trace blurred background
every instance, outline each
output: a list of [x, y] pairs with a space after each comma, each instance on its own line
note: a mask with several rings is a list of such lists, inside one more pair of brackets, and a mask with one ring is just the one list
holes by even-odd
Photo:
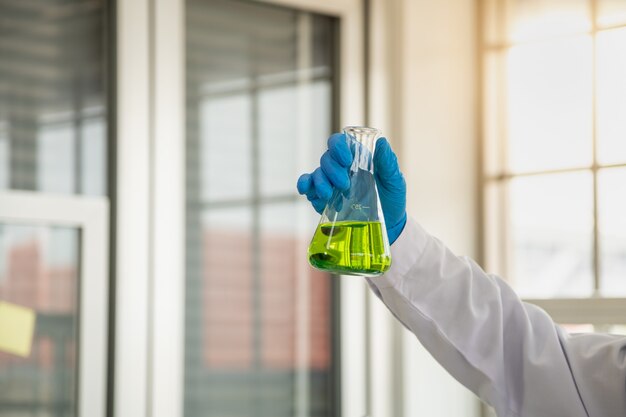
[[309, 267], [305, 253], [319, 217], [295, 191], [297, 176], [316, 167], [330, 134], [349, 124], [380, 127], [397, 152], [408, 186], [408, 213], [458, 253], [472, 256], [487, 270], [501, 275], [526, 299], [541, 306], [570, 331], [626, 332], [626, 101], [626, 0], [20, 0], [0, 0], [0, 300], [31, 309], [37, 314], [32, 349], [27, 358], [0, 351], [0, 417], [286, 417], [489, 416], [493, 412], [447, 374], [356, 277], [332, 277]]

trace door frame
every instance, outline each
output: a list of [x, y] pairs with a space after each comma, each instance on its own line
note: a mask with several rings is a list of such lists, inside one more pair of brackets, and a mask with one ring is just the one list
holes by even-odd
[[[184, 0], [117, 0], [117, 110], [116, 289], [114, 412], [115, 417], [183, 417], [184, 296], [185, 274], [184, 268], [185, 124], [185, 35]], [[339, 19], [339, 122], [343, 125], [365, 124], [365, 115], [364, 6], [364, 0], [250, 0], [329, 15]], [[367, 402], [368, 382], [366, 286], [364, 280], [347, 278], [340, 281], [340, 318], [341, 416], [363, 416], [369, 414]]]
[[108, 256], [109, 210], [108, 199], [104, 197], [88, 197], [51, 195], [38, 192], [14, 191], [1, 191], [0, 196], [0, 222], [34, 225], [55, 225], [80, 229], [80, 257], [78, 320], [77, 408], [79, 417], [104, 417], [106, 410], [108, 295], [109, 274], [108, 270], [109, 260]]

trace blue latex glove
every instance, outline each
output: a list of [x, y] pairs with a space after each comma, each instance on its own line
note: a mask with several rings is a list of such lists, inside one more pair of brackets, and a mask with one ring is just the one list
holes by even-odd
[[[347, 142], [345, 134], [335, 133], [328, 140], [328, 149], [322, 156], [320, 160], [320, 166], [310, 174], [304, 174], [298, 179], [297, 188], [299, 193], [306, 196], [318, 213], [322, 213], [335, 188], [343, 191], [349, 188], [350, 184], [348, 173], [353, 157]], [[374, 157], [374, 172], [390, 244], [396, 240], [404, 228], [407, 219], [406, 208], [406, 186], [403, 176], [399, 169], [397, 158], [386, 139], [381, 137], [377, 142]]]

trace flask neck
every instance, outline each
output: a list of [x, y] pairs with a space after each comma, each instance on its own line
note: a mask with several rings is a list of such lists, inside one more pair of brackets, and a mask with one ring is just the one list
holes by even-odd
[[355, 172], [359, 170], [365, 170], [373, 173], [373, 158], [376, 142], [380, 136], [381, 132], [377, 129], [374, 128], [355, 126], [343, 128], [350, 144], [354, 157], [353, 163], [351, 167], [351, 171]]

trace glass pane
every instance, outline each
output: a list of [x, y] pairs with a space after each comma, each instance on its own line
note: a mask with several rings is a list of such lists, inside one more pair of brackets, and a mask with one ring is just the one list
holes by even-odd
[[24, 357], [0, 351], [0, 416], [76, 416], [77, 332], [78, 318], [79, 230], [67, 228], [0, 224], [0, 300], [33, 310], [37, 314], [31, 352]]
[[[251, 371], [255, 360], [254, 351], [255, 332], [253, 320], [254, 316], [253, 266], [252, 213], [250, 209], [239, 208], [200, 213], [194, 211], [194, 217], [188, 216], [187, 238], [186, 325], [185, 350], [185, 412], [187, 416], [205, 416], [214, 413], [225, 415], [237, 414], [238, 407], [243, 407], [252, 400], [255, 388]], [[234, 393], [238, 394], [238, 401], [233, 401]]]
[[601, 259], [601, 286], [602, 294], [609, 297], [626, 296], [626, 173], [626, 169], [606, 169], [600, 171], [598, 175], [599, 197], [598, 207], [599, 211], [599, 224]]
[[626, 1], [622, 0], [597, 0], [598, 2], [597, 21], [599, 26], [604, 27], [608, 26], [626, 24]]
[[532, 298], [571, 297], [590, 296], [593, 290], [592, 257], [593, 206], [592, 197], [592, 177], [590, 173], [578, 173], [515, 178], [510, 184], [510, 243], [509, 276], [520, 296]]
[[[310, 232], [305, 236], [295, 232], [304, 219], [310, 217], [311, 208], [301, 205], [279, 204], [261, 207], [260, 218], [261, 225], [260, 248], [260, 280], [261, 284], [260, 305], [262, 343], [260, 347], [262, 367], [272, 378], [273, 383], [268, 381], [267, 389], [283, 395], [292, 391], [306, 390], [318, 405], [312, 405], [312, 415], [330, 415], [332, 379], [331, 364], [331, 276], [308, 267], [306, 252], [310, 239]], [[290, 416], [296, 414], [291, 401], [267, 407], [276, 415]], [[306, 383], [293, 374], [299, 371], [305, 373]], [[299, 369], [303, 360], [305, 364], [304, 369]]]
[[509, 163], [512, 171], [532, 171], [591, 165], [592, 151], [592, 84], [591, 37], [584, 36], [537, 44], [531, 44], [510, 48], [508, 60], [508, 101]]
[[595, 330], [594, 325], [590, 324], [561, 324], [560, 326], [565, 329], [568, 333], [572, 334], [589, 333], [593, 333]]
[[333, 381], [331, 338], [332, 327], [331, 292], [329, 276], [309, 269], [305, 257], [317, 215], [296, 196], [295, 183], [300, 172], [314, 168], [332, 127], [336, 20], [327, 17], [253, 2], [232, 0], [190, 0], [186, 3], [187, 155], [187, 261], [184, 411], [186, 417], [296, 416], [325, 416], [334, 414], [331, 385]]
[[[298, 129], [300, 121], [293, 118], [287, 118], [283, 117], [298, 105], [299, 94], [298, 87], [294, 81], [290, 86], [268, 89], [259, 92], [260, 122], [259, 138], [261, 145], [259, 150], [261, 163], [261, 189], [263, 194], [293, 194], [293, 179], [298, 177], [298, 168], [303, 164], [298, 159], [298, 151], [302, 149], [298, 135], [302, 133]], [[277, 155], [290, 156], [284, 157], [278, 164]], [[310, 86], [306, 85], [307, 90], [310, 90]]]
[[[292, 194], [294, 190], [294, 179], [305, 170], [311, 170], [319, 161], [318, 157], [323, 152], [324, 140], [332, 132], [330, 108], [327, 104], [331, 102], [331, 82], [329, 78], [297, 86], [279, 87], [259, 92], [260, 114], [260, 164], [261, 176], [260, 188], [263, 195], [279, 195]], [[298, 118], [284, 118], [301, 104], [303, 99], [315, 110]], [[324, 72], [328, 78], [330, 70], [324, 67]], [[277, 155], [289, 156], [277, 161]]]
[[621, 335], [626, 335], [626, 325], [622, 324], [618, 325], [615, 325], [609, 326], [608, 333], [612, 334]]
[[626, 71], [626, 29], [599, 32], [597, 39], [597, 112], [598, 158], [599, 162], [604, 164], [619, 163], [626, 163], [626, 79], [624, 75]]
[[199, 106], [199, 127], [200, 165], [202, 181], [201, 197], [203, 201], [233, 199], [250, 197], [252, 190], [251, 167], [251, 142], [250, 138], [252, 102], [248, 95], [239, 92], [227, 96], [209, 97], [202, 97]]
[[616, 335], [626, 336], [626, 325], [622, 324], [560, 324], [567, 332], [571, 334], [590, 333], [606, 333]]
[[[31, 2], [26, 5], [22, 2], [0, 0], [0, 189], [38, 190], [55, 193], [102, 195], [106, 194], [106, 116], [105, 73], [106, 64], [105, 43], [105, 0], [71, 0], [60, 2]], [[89, 128], [99, 124], [99, 129]]]
[[591, 29], [590, 10], [589, 0], [506, 0], [509, 26], [508, 31], [509, 40], [516, 42], [525, 40], [546, 38], [550, 36], [580, 33]]

